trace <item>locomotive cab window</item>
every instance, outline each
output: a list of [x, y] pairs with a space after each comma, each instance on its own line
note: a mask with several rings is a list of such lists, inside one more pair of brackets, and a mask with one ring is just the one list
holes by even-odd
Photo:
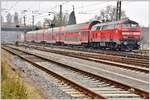
[[128, 23], [124, 24], [122, 24], [122, 27], [127, 28], [134, 28], [138, 26], [138, 24]]
[[124, 22], [123, 21], [122, 26], [124, 28], [136, 28], [138, 25], [138, 23], [130, 20], [128, 20]]

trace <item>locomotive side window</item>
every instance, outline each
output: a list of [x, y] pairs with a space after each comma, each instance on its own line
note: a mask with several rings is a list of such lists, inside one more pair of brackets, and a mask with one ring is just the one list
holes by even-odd
[[107, 29], [107, 25], [105, 25], [101, 28], [103, 29]]
[[114, 24], [110, 24], [112, 25], [104, 25], [102, 29], [114, 29]]
[[101, 26], [97, 26], [96, 30], [100, 30], [101, 28]]

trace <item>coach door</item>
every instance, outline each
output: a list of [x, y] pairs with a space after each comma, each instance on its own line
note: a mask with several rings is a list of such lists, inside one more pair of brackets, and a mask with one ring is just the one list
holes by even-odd
[[81, 31], [80, 34], [80, 38], [82, 43], [87, 43], [88, 41], [89, 35], [89, 31]]

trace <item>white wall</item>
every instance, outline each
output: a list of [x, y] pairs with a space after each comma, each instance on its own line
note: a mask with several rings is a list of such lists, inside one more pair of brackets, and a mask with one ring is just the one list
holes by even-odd
[[20, 32], [16, 31], [1, 31], [1, 42], [10, 42], [8, 43], [17, 41], [17, 33], [18, 35], [18, 36], [24, 32], [18, 31]]

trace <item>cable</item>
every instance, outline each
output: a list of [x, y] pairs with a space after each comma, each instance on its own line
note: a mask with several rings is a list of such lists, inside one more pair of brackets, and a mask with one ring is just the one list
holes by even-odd
[[18, 0], [16, 0], [15, 4], [11, 6], [8, 10], [12, 10], [10, 9], [14, 8], [14, 5], [15, 7], [18, 2]]
[[64, 6], [62, 5], [64, 5], [70, 2], [71, 1], [66, 1], [62, 3], [62, 4], [56, 5], [53, 7], [48, 10], [51, 10], [58, 8], [60, 5]]
[[[92, 4], [89, 4], [85, 6], [81, 6], [75, 9], [79, 9], [84, 8], [87, 6], [87, 7], [92, 6], [98, 5], [100, 3], [96, 3]], [[107, 0], [105, 3], [108, 2]], [[101, 2], [100, 5], [102, 4]]]
[[[106, 3], [111, 1], [107, 1], [102, 3], [100, 1], [100, 5], [99, 3], [89, 4], [84, 6], [76, 7], [74, 8], [77, 10], [82, 9], [80, 8], [85, 8], [90, 6], [101, 5], [105, 4]], [[67, 10], [71, 10], [73, 9], [69, 9]], [[88, 11], [90, 10], [85, 10]]]
[[[93, 5], [102, 5], [108, 2], [110, 2], [110, 1], [107, 1], [100, 4], [99, 3], [89, 4], [85, 6], [81, 6], [75, 9], [78, 9], [78, 10], [84, 7], [94, 6]], [[59, 7], [60, 5], [55, 5], [54, 7], [50, 8], [50, 10], [56, 9], [57, 7]], [[94, 10], [95, 12], [96, 10], [100, 10], [96, 8], [96, 9], [92, 9], [92, 10], [84, 10], [89, 12], [90, 11], [90, 12]], [[38, 15], [38, 17], [44, 17], [44, 16], [46, 17], [46, 16], [43, 14], [42, 15]], [[61, 4], [61, 5], [67, 4], [68, 3], [68, 1]], [[44, 13], [44, 11], [42, 13]], [[47, 13], [47, 11], [45, 11]], [[91, 14], [91, 13], [90, 13]], [[48, 17], [48, 16], [47, 17]]]
[[[100, 7], [90, 10], [81, 11], [84, 12], [88, 11], [89, 12], [99, 10], [98, 8], [101, 8]], [[101, 4], [99, 5], [102, 5], [111, 1], [107, 1]]]

